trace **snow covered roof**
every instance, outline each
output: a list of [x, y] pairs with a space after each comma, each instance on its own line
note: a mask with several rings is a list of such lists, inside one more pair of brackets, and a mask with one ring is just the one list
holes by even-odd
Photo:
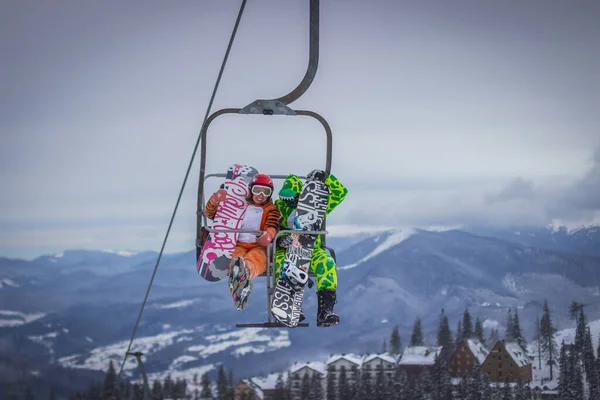
[[432, 365], [435, 363], [435, 359], [442, 349], [442, 346], [408, 346], [404, 351], [398, 364], [399, 365]]
[[326, 366], [325, 364], [321, 362], [315, 361], [316, 362], [295, 363], [290, 369], [290, 373], [294, 373], [306, 367], [311, 369], [319, 373], [324, 376], [326, 375], [326, 370], [327, 372]]
[[469, 348], [472, 353], [476, 358], [478, 360], [479, 364], [483, 364], [489, 353], [489, 351], [479, 340], [473, 339], [468, 339], [467, 344]]
[[344, 353], [344, 354], [331, 355], [327, 361], [326, 364], [328, 365], [337, 361], [341, 359], [344, 359], [350, 362], [355, 364], [359, 367], [362, 366], [362, 361], [363, 357], [352, 353], [347, 353], [349, 354]]
[[515, 342], [508, 342], [504, 343], [504, 347], [517, 364], [519, 367], [524, 366], [530, 363], [528, 359], [527, 355], [523, 349]]
[[[264, 377], [252, 377], [247, 379], [243, 379], [242, 382], [246, 383], [250, 387], [253, 389], [256, 395], [260, 399], [264, 399], [264, 390], [274, 390], [280, 373], [272, 373]], [[286, 374], [283, 374], [284, 383], [286, 379]]]
[[[278, 377], [280, 373], [272, 373], [264, 377], [254, 377], [250, 378], [250, 381], [263, 390], [271, 390], [275, 389]], [[285, 381], [285, 373], [283, 377]]]
[[363, 364], [367, 363], [375, 359], [380, 359], [389, 363], [395, 364], [397, 362], [398, 356], [389, 354], [390, 353], [378, 353], [374, 354], [371, 354], [366, 356], [363, 360]]

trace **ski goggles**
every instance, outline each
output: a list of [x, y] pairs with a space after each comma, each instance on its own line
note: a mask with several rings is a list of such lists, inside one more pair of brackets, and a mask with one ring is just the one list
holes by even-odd
[[272, 191], [273, 190], [269, 187], [265, 186], [260, 186], [256, 185], [252, 187], [252, 194], [257, 195], [262, 194], [267, 197], [271, 195]]

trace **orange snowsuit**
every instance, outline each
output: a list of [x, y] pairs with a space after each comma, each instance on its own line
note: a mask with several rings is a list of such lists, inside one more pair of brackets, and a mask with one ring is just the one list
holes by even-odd
[[[250, 279], [253, 279], [266, 271], [267, 265], [267, 258], [266, 247], [260, 246], [256, 241], [256, 235], [252, 233], [240, 233], [238, 237], [237, 243], [232, 255], [232, 259], [236, 257], [242, 257], [250, 272]], [[279, 229], [281, 215], [277, 206], [269, 199], [265, 204], [261, 205], [255, 204], [250, 200], [243, 218], [241, 229], [250, 230], [264, 231], [269, 228], [273, 228], [276, 233]], [[218, 205], [214, 205], [212, 202], [208, 201], [204, 210], [204, 214], [207, 218], [212, 220], [216, 213]]]

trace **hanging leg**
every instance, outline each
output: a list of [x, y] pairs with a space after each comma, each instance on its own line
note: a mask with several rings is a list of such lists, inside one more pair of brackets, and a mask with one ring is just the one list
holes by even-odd
[[322, 327], [326, 327], [338, 324], [340, 320], [339, 316], [334, 311], [334, 306], [336, 302], [337, 277], [336, 264], [333, 258], [324, 250], [320, 246], [313, 251], [313, 256], [311, 260], [311, 268], [316, 275], [318, 301], [317, 326]]

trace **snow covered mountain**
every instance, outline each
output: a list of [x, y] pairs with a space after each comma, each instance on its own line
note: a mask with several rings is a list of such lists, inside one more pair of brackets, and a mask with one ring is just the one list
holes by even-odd
[[[426, 341], [433, 342], [439, 314], [443, 307], [454, 329], [465, 308], [484, 322], [484, 327], [504, 327], [508, 307], [517, 308], [526, 337], [532, 340], [535, 317], [540, 314], [544, 299], [548, 299], [555, 323], [562, 329], [573, 326], [567, 316], [568, 306], [573, 300], [587, 304], [586, 311], [590, 320], [599, 319], [600, 258], [583, 249], [591, 249], [588, 240], [600, 242], [591, 231], [555, 248], [551, 236], [537, 237], [535, 242], [516, 241], [508, 231], [480, 232], [456, 230], [433, 232], [415, 229], [398, 229], [327, 243], [337, 249], [339, 290], [336, 309], [341, 315], [343, 325], [326, 329], [315, 328], [316, 296], [313, 289], [307, 290], [304, 307], [311, 327], [294, 329], [236, 329], [235, 323], [266, 321], [266, 290], [264, 278], [257, 279], [248, 307], [243, 313], [235, 310], [225, 284], [206, 282], [195, 275], [194, 251], [163, 256], [131, 350], [144, 352], [146, 367], [151, 376], [192, 377], [207, 370], [214, 372], [219, 362], [234, 368], [237, 377], [254, 376], [282, 369], [293, 362], [318, 359], [335, 352], [376, 352], [395, 324], [399, 325], [403, 343], [407, 343], [415, 317], [421, 317]], [[14, 346], [0, 346], [0, 354], [11, 361], [26, 358], [42, 365], [67, 368], [76, 371], [105, 368], [110, 358], [120, 367], [156, 261], [156, 253], [118, 255], [114, 253], [66, 251], [59, 257], [42, 257], [32, 261], [0, 259], [0, 342], [19, 343], [19, 350]], [[125, 365], [126, 372], [137, 378], [135, 359]]]
[[516, 243], [546, 249], [593, 256], [600, 257], [600, 227], [599, 225], [582, 226], [575, 228], [568, 228], [564, 226], [556, 226], [550, 225], [542, 227], [517, 226], [503, 229], [499, 228], [476, 226], [465, 228], [467, 232], [484, 236], [494, 237]]

